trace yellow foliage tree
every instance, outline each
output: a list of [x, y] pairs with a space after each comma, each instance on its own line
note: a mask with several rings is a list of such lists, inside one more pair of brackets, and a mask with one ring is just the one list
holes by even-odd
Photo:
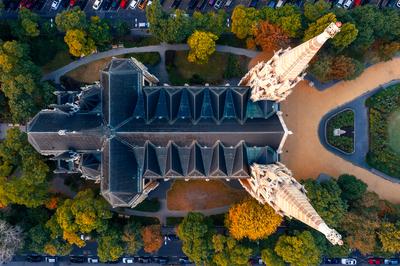
[[188, 57], [188, 61], [191, 62], [201, 64], [207, 63], [209, 56], [215, 52], [215, 45], [216, 47], [215, 41], [219, 38], [215, 34], [208, 32], [196, 31], [188, 38], [188, 44], [190, 48]]
[[150, 253], [156, 252], [157, 250], [161, 248], [163, 241], [161, 233], [161, 226], [159, 225], [150, 225], [143, 228], [142, 227], [141, 233], [143, 241], [144, 247], [144, 251]]
[[87, 55], [95, 51], [96, 49], [95, 42], [90, 38], [87, 35], [83, 30], [77, 29], [71, 29], [73, 30], [68, 30], [64, 38], [65, 43], [68, 45], [70, 54], [74, 56], [79, 57]]
[[229, 229], [231, 236], [239, 240], [247, 237], [251, 240], [263, 239], [275, 232], [282, 221], [282, 217], [275, 213], [275, 211], [268, 205], [262, 205], [252, 198], [248, 198], [242, 202], [234, 205], [230, 208], [225, 220], [226, 227]]

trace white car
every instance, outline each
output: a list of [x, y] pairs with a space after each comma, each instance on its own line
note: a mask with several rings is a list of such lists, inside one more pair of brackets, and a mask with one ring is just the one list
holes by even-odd
[[94, 5], [93, 3], [93, 8], [94, 10], [98, 10], [100, 7], [103, 1], [104, 0], [95, 0]]
[[276, 8], [282, 7], [285, 3], [285, 0], [279, 0], [276, 5]]
[[341, 260], [341, 264], [344, 265], [355, 265], [357, 264], [357, 260], [353, 258], [342, 258]]
[[122, 261], [122, 263], [127, 264], [133, 264], [134, 262], [134, 258], [123, 258]]
[[57, 10], [60, 5], [60, 4], [62, 0], [54, 0], [51, 5], [51, 9], [53, 10]]
[[397, 7], [400, 8], [400, 0], [398, 0], [396, 4]]
[[354, 0], [348, 0], [344, 3], [343, 7], [346, 9], [349, 9], [352, 5]]
[[217, 0], [214, 6], [214, 10], [215, 9], [217, 10], [221, 8], [223, 4], [223, 0]]
[[135, 9], [137, 7], [138, 1], [134, 0], [132, 0], [132, 1], [129, 6], [130, 9]]
[[45, 257], [45, 261], [49, 263], [53, 263], [57, 262], [57, 258], [55, 257]]
[[344, 0], [339, 0], [336, 4], [337, 7], [342, 7], [342, 6], [344, 2]]
[[98, 263], [98, 259], [96, 258], [90, 258], [90, 257], [87, 259], [88, 263], [92, 263], [97, 264]]

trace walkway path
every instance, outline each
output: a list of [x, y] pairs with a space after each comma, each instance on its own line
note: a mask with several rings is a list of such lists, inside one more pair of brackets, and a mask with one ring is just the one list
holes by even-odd
[[[188, 211], [173, 211], [168, 209], [166, 199], [161, 199], [160, 202], [160, 210], [157, 212], [150, 212], [136, 211], [131, 209], [125, 208], [123, 213], [128, 215], [132, 215], [150, 217], [157, 217], [160, 221], [161, 224], [165, 226], [166, 224], [166, 218], [169, 217], [184, 217], [187, 215]], [[225, 207], [221, 207], [212, 209], [200, 210], [196, 210], [196, 212], [198, 212], [202, 213], [207, 216], [212, 215], [218, 214], [225, 213], [229, 210], [230, 206], [223, 206]]]
[[400, 204], [400, 184], [391, 182], [367, 170], [357, 166], [337, 156], [324, 148], [321, 143], [318, 134], [318, 129], [321, 119], [330, 111], [378, 87], [383, 84], [400, 77], [400, 58], [396, 58], [390, 61], [377, 64], [366, 69], [360, 77], [353, 81], [341, 82], [324, 91], [319, 91], [309, 85], [307, 81], [303, 81], [295, 88], [293, 93], [281, 104], [281, 108], [286, 117], [285, 120], [288, 127], [294, 134], [289, 137], [285, 145], [284, 152], [281, 157], [283, 162], [292, 170], [296, 178], [316, 178], [321, 172], [336, 177], [341, 174], [346, 173], [353, 174], [368, 184], [370, 190], [375, 191], [383, 198]]
[[[56, 71], [46, 74], [43, 78], [43, 80], [53, 80], [57, 83], [59, 83], [60, 77], [78, 67], [100, 59], [108, 57], [116, 56], [129, 53], [139, 53], [156, 52], [160, 53], [161, 59], [165, 59], [165, 52], [169, 50], [179, 51], [188, 50], [188, 45], [184, 44], [164, 44], [150, 46], [127, 48], [119, 48], [113, 49], [103, 52], [97, 53], [78, 59], [63, 67], [56, 70]], [[258, 52], [250, 50], [228, 46], [220, 45], [216, 45], [216, 52], [223, 52], [230, 53], [238, 55], [244, 55], [251, 58], [255, 57], [258, 53]], [[166, 73], [165, 64], [164, 65], [164, 70], [162, 70], [161, 74]]]

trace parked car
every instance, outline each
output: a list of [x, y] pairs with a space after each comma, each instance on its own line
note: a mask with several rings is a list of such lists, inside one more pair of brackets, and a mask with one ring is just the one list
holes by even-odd
[[51, 5], [51, 9], [53, 10], [57, 10], [60, 5], [62, 0], [54, 0]]
[[343, 6], [345, 9], [349, 9], [353, 4], [354, 0], [346, 0], [346, 1], [343, 5]]
[[211, 7], [212, 6], [215, 4], [216, 0], [209, 0], [208, 3]]
[[357, 260], [353, 258], [342, 258], [341, 260], [341, 264], [344, 265], [355, 265], [357, 264]]
[[214, 5], [214, 9], [215, 9], [217, 10], [221, 8], [224, 2], [224, 0], [217, 0], [215, 4]]
[[130, 9], [135, 9], [137, 6], [138, 2], [136, 0], [132, 0], [129, 6]]
[[200, 0], [190, 0], [188, 5], [188, 9], [194, 9], [197, 5], [199, 1]]
[[337, 7], [342, 7], [343, 4], [345, 0], [338, 0], [336, 4]]
[[43, 258], [41, 255], [31, 254], [33, 255], [28, 255], [26, 259], [27, 259], [28, 262], [40, 262], [44, 259]]
[[112, 0], [111, 5], [111, 9], [115, 10], [118, 9], [120, 0]]
[[339, 258], [325, 258], [324, 261], [325, 264], [339, 264], [341, 263], [341, 259]]
[[400, 8], [400, 0], [398, 0], [396, 4], [396, 7]]
[[139, 22], [138, 25], [139, 28], [148, 28], [149, 27], [149, 23], [143, 22]]
[[121, 0], [121, 1], [119, 5], [120, 8], [125, 9], [127, 6], [128, 0]]
[[69, 259], [71, 263], [82, 263], [86, 262], [86, 261], [85, 257], [81, 256], [70, 256]]
[[178, 8], [182, 1], [183, 0], [174, 0], [170, 7], [173, 8]]
[[179, 259], [179, 263], [182, 264], [190, 264], [191, 262], [188, 257], [180, 257]]
[[26, 0], [24, 1], [25, 0], [21, 1], [19, 6], [20, 10], [22, 8], [32, 9], [34, 7], [35, 1], [36, 0]]
[[277, 8], [281, 7], [285, 4], [286, 0], [278, 0], [277, 5], [276, 3], [276, 8]]
[[87, 257], [87, 262], [90, 263], [98, 264], [96, 263], [100, 262], [98, 260], [98, 258], [90, 257], [88, 259]]
[[388, 259], [384, 259], [384, 264], [389, 265], [395, 265], [400, 263], [400, 260], [395, 258], [392, 258]]
[[198, 5], [196, 9], [200, 11], [201, 11], [206, 7], [208, 0], [201, 0]]
[[152, 257], [152, 262], [155, 263], [164, 264], [168, 263], [169, 260], [168, 257], [156, 256], [154, 257]]
[[141, 256], [143, 257], [139, 257], [138, 260], [139, 263], [150, 263], [151, 259], [150, 261], [150, 257], [146, 256]]
[[135, 260], [134, 258], [128, 258], [124, 257], [123, 259], [122, 257], [122, 263], [127, 264], [132, 264], [136, 261]]
[[227, 0], [224, 6], [226, 8], [230, 7], [231, 3], [232, 5], [233, 0]]
[[380, 264], [384, 264], [384, 259], [382, 258], [369, 258], [368, 260], [368, 264], [373, 264], [371, 265]]
[[76, 5], [77, 1], [78, 0], [70, 0], [69, 2], [69, 6], [72, 7]]
[[53, 263], [57, 262], [57, 257], [53, 257], [47, 256], [45, 257], [45, 261], [49, 263]]
[[98, 10], [100, 7], [103, 1], [104, 0], [95, 0], [94, 5], [93, 3], [93, 8], [94, 10]]
[[272, 0], [268, 2], [267, 6], [271, 8], [275, 8], [275, 7], [277, 3], [276, 4], [275, 0]]
[[104, 0], [104, 2], [102, 6], [103, 11], [104, 10], [108, 10], [111, 6], [112, 0]]
[[258, 0], [250, 0], [249, 5], [248, 3], [248, 7], [254, 7], [255, 8], [257, 6]]

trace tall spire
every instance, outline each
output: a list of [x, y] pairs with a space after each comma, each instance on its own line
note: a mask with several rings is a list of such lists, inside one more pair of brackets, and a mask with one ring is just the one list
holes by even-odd
[[341, 25], [340, 21], [335, 23], [331, 23], [322, 33], [315, 37], [292, 49], [290, 47], [284, 50], [281, 49], [275, 53], [273, 57], [267, 62], [260, 62], [249, 71], [242, 79], [238, 84], [252, 87], [252, 93], [251, 98], [253, 101], [264, 100], [283, 101], [291, 93], [291, 89], [300, 81], [302, 80], [305, 74], [304, 72], [310, 61], [328, 39], [333, 38], [340, 30]]
[[252, 175], [250, 179], [241, 179], [240, 182], [250, 195], [262, 204], [268, 203], [278, 214], [296, 219], [323, 233], [330, 242], [335, 245], [342, 245], [341, 235], [334, 229], [329, 228], [310, 203], [306, 195], [306, 190], [297, 180], [292, 177], [292, 173], [281, 163], [265, 165], [254, 164], [250, 167]]

